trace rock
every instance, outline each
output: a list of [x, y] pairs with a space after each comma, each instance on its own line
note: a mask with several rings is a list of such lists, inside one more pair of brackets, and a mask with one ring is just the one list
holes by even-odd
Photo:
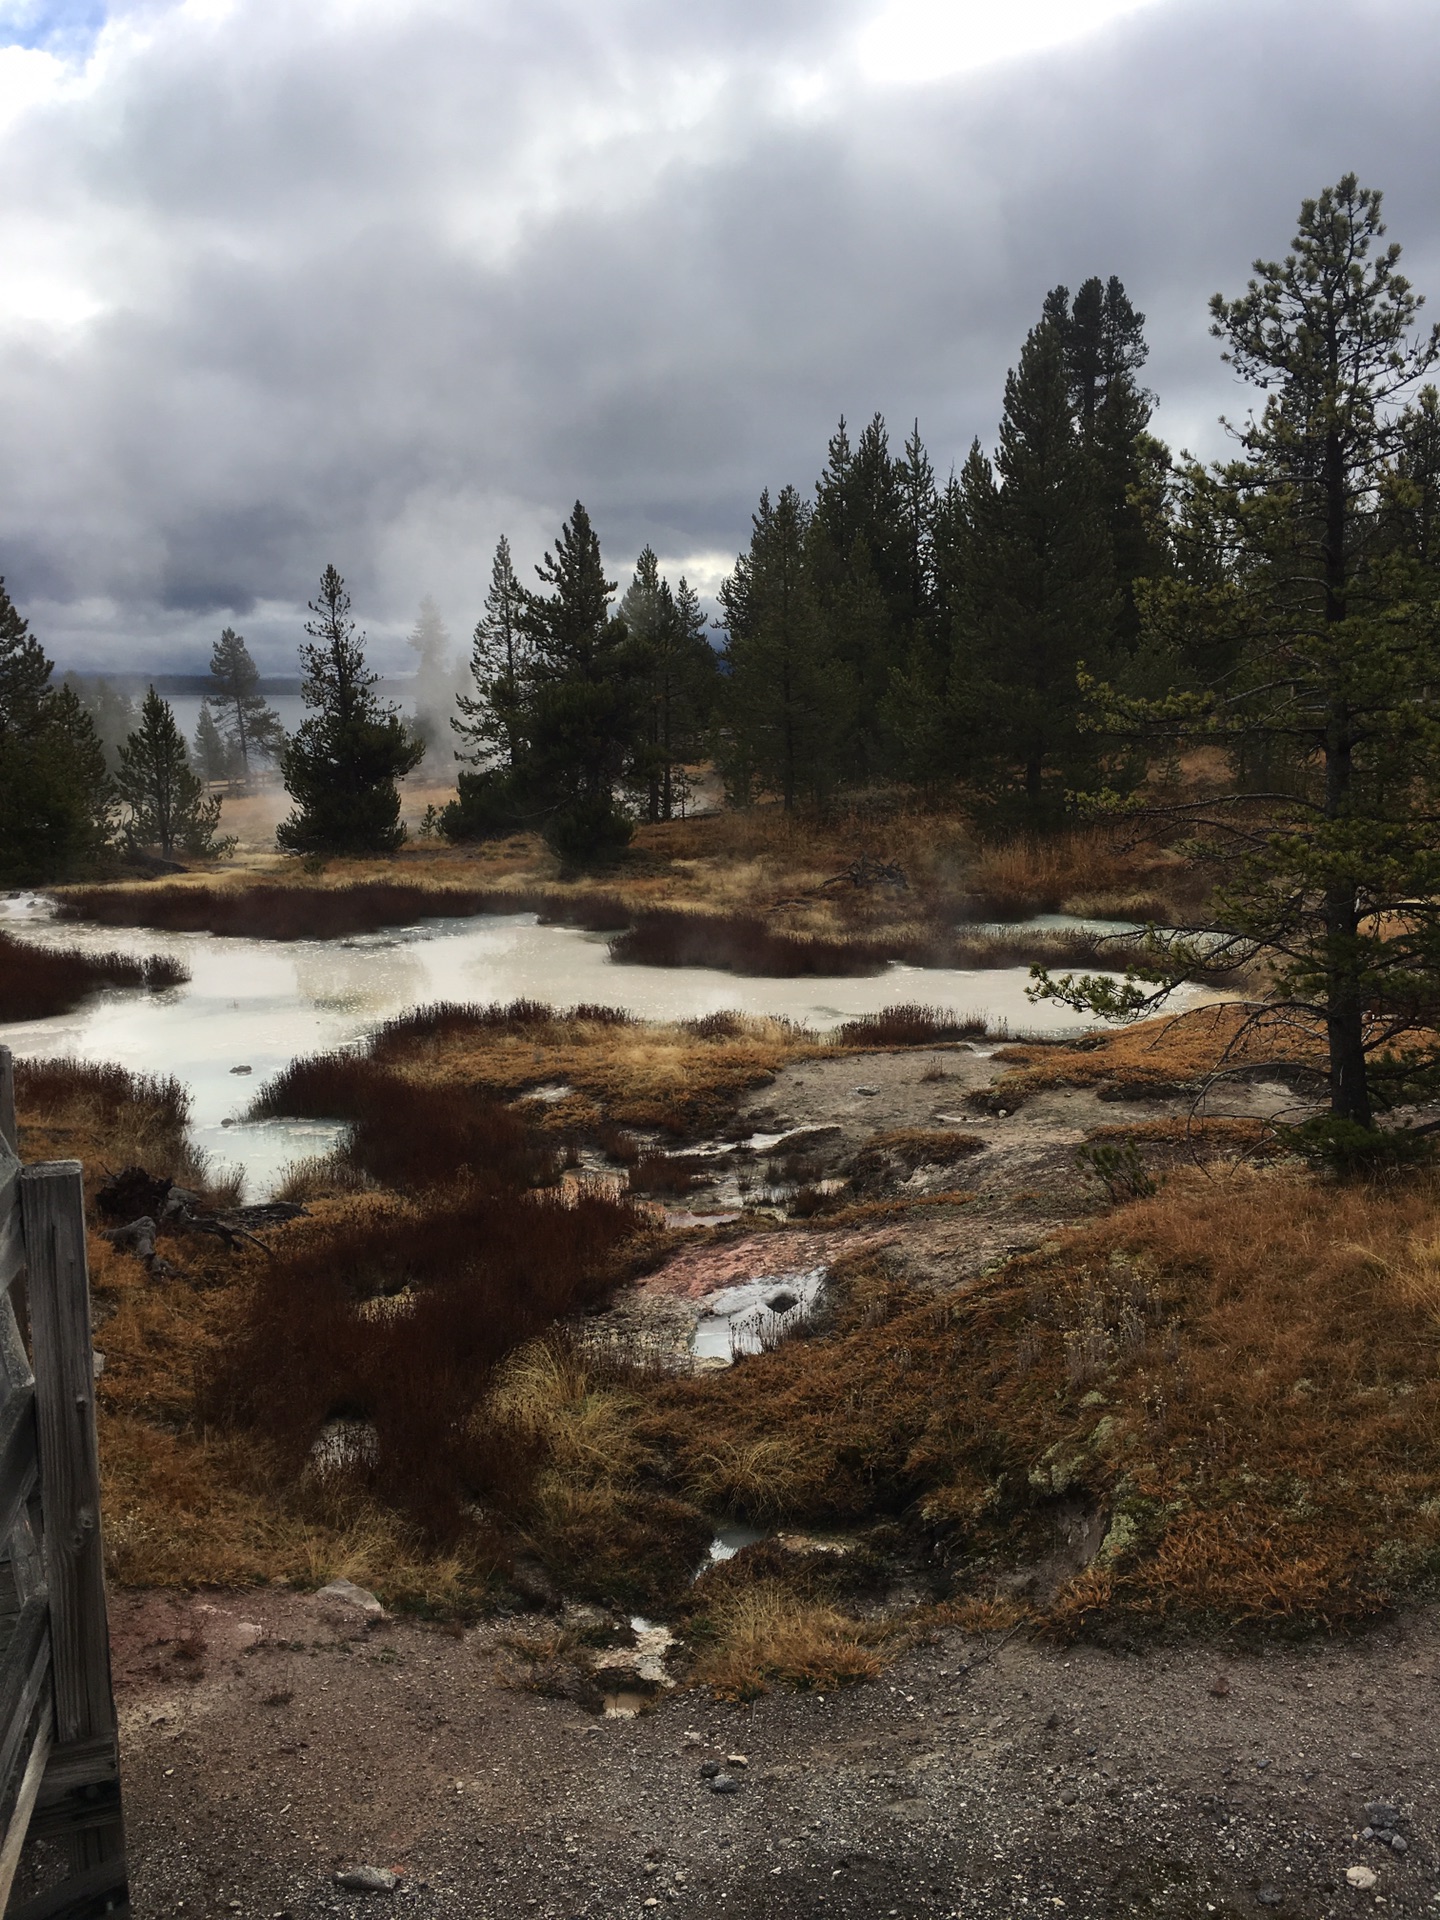
[[869, 1097], [878, 1096], [880, 1089], [872, 1085], [859, 1085], [852, 1090], [855, 1095]]
[[1073, 1806], [1078, 1801], [1079, 1795], [1077, 1789], [1068, 1786], [1059, 1795], [1060, 1803], [1064, 1806]]
[[1408, 1852], [1408, 1843], [1402, 1834], [1394, 1833], [1389, 1837], [1389, 1844], [1392, 1850], [1398, 1855], [1402, 1855]]
[[1385, 1828], [1393, 1829], [1400, 1824], [1402, 1817], [1400, 1810], [1392, 1803], [1377, 1800], [1365, 1804], [1365, 1812], [1367, 1820], [1371, 1827], [1377, 1829]]
[[[843, 1131], [839, 1124], [802, 1125], [783, 1134], [772, 1145], [768, 1151], [777, 1155], [818, 1146], [823, 1142], [837, 1139]], [[856, 1089], [858, 1093], [867, 1089]]]
[[383, 1606], [373, 1593], [344, 1578], [338, 1578], [318, 1590], [317, 1599], [358, 1615], [368, 1623], [384, 1621], [388, 1617]]
[[708, 1761], [701, 1764], [699, 1774], [702, 1779], [713, 1780], [720, 1775], [722, 1770], [720, 1764], [714, 1761]]
[[1377, 1876], [1373, 1870], [1363, 1865], [1353, 1865], [1346, 1869], [1346, 1880], [1349, 1886], [1364, 1891], [1372, 1890], [1377, 1883]]
[[357, 1892], [385, 1893], [394, 1892], [399, 1884], [399, 1875], [388, 1869], [365, 1865], [335, 1873], [335, 1883], [345, 1890]]
[[769, 1311], [777, 1314], [787, 1312], [800, 1304], [799, 1296], [783, 1288], [767, 1299], [764, 1304]]
[[731, 1775], [724, 1772], [717, 1772], [709, 1783], [711, 1791], [717, 1794], [732, 1795], [740, 1792], [740, 1782]]
[[749, 1763], [747, 1755], [739, 1753], [731, 1753], [726, 1756], [726, 1764], [731, 1767], [747, 1768]]
[[515, 1560], [509, 1576], [509, 1584], [521, 1600], [534, 1609], [559, 1612], [563, 1606], [563, 1597], [545, 1569], [538, 1561], [523, 1557]]
[[230, 1071], [234, 1075], [250, 1075], [253, 1070], [251, 1066], [247, 1064], [234, 1066]]
[[1280, 1906], [1283, 1901], [1283, 1896], [1279, 1890], [1272, 1886], [1265, 1886], [1258, 1890], [1256, 1896], [1258, 1904], [1267, 1908]]

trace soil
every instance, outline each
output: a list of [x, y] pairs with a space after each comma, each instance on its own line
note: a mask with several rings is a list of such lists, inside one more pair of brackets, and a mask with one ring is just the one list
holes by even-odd
[[[1022, 1914], [1236, 1916], [1267, 1912], [1307, 1920], [1380, 1906], [1395, 1916], [1431, 1913], [1440, 1894], [1433, 1728], [1440, 1697], [1440, 1618], [1428, 1612], [1391, 1623], [1362, 1641], [1247, 1650], [1219, 1640], [1126, 1653], [948, 1633], [893, 1667], [880, 1682], [828, 1696], [776, 1694], [742, 1708], [683, 1692], [633, 1719], [604, 1718], [518, 1688], [504, 1620], [455, 1636], [420, 1624], [362, 1625], [336, 1618], [319, 1598], [266, 1592], [201, 1600], [122, 1594], [112, 1604], [135, 1911], [146, 1916], [444, 1916], [608, 1920], [667, 1911], [698, 1916], [965, 1916], [965, 1920], [1014, 1920]], [[1358, 1837], [1378, 1800], [1397, 1806], [1406, 1853]], [[394, 1894], [349, 1894], [333, 1876], [365, 1864], [401, 1874]], [[718, 1795], [700, 1773], [718, 1761], [740, 1790]], [[1373, 1892], [1347, 1883], [1353, 1866], [1375, 1874]]]
[[[1212, 1638], [1124, 1651], [944, 1631], [870, 1685], [824, 1696], [781, 1692], [742, 1708], [682, 1689], [628, 1719], [527, 1690], [514, 1636], [548, 1630], [546, 1619], [500, 1618], [463, 1632], [402, 1620], [371, 1627], [320, 1597], [272, 1591], [204, 1597], [122, 1593], [111, 1604], [136, 1913], [203, 1918], [377, 1914], [607, 1920], [673, 1910], [700, 1916], [942, 1916], [1011, 1920], [1023, 1914], [1227, 1916], [1264, 1912], [1310, 1920], [1380, 1904], [1395, 1915], [1433, 1913], [1440, 1898], [1432, 1729], [1440, 1696], [1440, 1612], [1416, 1613], [1355, 1640], [1258, 1647]], [[812, 1269], [867, 1247], [920, 1288], [960, 1284], [1103, 1203], [1097, 1181], [1078, 1170], [1074, 1150], [1091, 1128], [1185, 1112], [1183, 1100], [1119, 1102], [1064, 1088], [1034, 1096], [1017, 1113], [995, 1111], [993, 1048], [952, 1047], [802, 1063], [750, 1098], [725, 1140], [708, 1143], [713, 1183], [672, 1221], [729, 1221], [658, 1268], [614, 1312], [681, 1344], [706, 1294], [739, 1281]], [[853, 1156], [879, 1132], [964, 1131], [985, 1144], [950, 1166], [899, 1168], [879, 1203], [836, 1190], [843, 1212], [803, 1222], [738, 1216], [770, 1157], [800, 1154], [808, 1182], [845, 1183]], [[1287, 1089], [1262, 1084], [1229, 1091], [1226, 1112], [1259, 1116], [1293, 1106]], [[394, 1892], [347, 1892], [333, 1876], [363, 1865], [399, 1873]], [[1402, 1850], [1360, 1835], [1377, 1801], [1394, 1802]], [[717, 1794], [700, 1771], [718, 1761], [739, 1788]], [[792, 1146], [774, 1138], [801, 1128], [830, 1129]]]

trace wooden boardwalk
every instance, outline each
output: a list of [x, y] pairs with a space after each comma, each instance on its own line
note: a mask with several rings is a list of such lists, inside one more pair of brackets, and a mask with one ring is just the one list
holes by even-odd
[[[8, 1920], [80, 1920], [130, 1914], [105, 1595], [82, 1168], [72, 1160], [22, 1167], [18, 1159], [12, 1060], [0, 1047], [0, 1909]], [[18, 1903], [11, 1896], [26, 1848], [28, 1879], [48, 1882]]]

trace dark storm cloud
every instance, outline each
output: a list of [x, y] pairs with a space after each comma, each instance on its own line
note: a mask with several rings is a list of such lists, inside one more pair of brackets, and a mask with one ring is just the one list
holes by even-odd
[[1440, 69], [1440, 17], [1422, 0], [1303, 8], [1296, 0], [1164, 0], [1087, 41], [923, 87], [875, 87], [844, 71], [839, 51], [867, 9], [770, 4], [352, 8], [286, 18], [247, 0], [221, 19], [165, 17], [82, 98], [33, 112], [7, 136], [12, 200], [85, 267], [104, 309], [88, 319], [11, 329], [0, 358], [0, 565], [58, 653], [91, 661], [189, 659], [232, 614], [279, 666], [295, 643], [294, 612], [328, 558], [345, 570], [372, 632], [402, 629], [429, 588], [460, 631], [472, 619], [499, 532], [533, 559], [577, 494], [588, 503], [617, 571], [647, 538], [668, 558], [734, 551], [761, 485], [813, 479], [837, 415], [884, 410], [898, 436], [916, 414], [940, 471], [995, 428], [1002, 378], [1049, 285], [1117, 271], [1148, 316], [1161, 432], [1212, 449], [1216, 411], [1243, 405], [1206, 334], [1205, 297], [1242, 286], [1253, 254], [1283, 252], [1300, 198], [1352, 167], [1381, 187], [1414, 278], [1440, 291], [1440, 219], [1429, 105]]

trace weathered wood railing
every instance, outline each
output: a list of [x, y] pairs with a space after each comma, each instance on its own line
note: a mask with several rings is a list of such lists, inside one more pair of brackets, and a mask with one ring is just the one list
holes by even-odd
[[[130, 1914], [101, 1539], [93, 1357], [81, 1165], [73, 1160], [22, 1166], [18, 1160], [12, 1059], [0, 1047], [0, 1837], [0, 1910], [8, 1920], [80, 1920]], [[26, 1842], [53, 1841], [64, 1864], [64, 1877], [19, 1904], [11, 1904], [12, 1888]], [[20, 1330], [28, 1319], [29, 1352]]]

